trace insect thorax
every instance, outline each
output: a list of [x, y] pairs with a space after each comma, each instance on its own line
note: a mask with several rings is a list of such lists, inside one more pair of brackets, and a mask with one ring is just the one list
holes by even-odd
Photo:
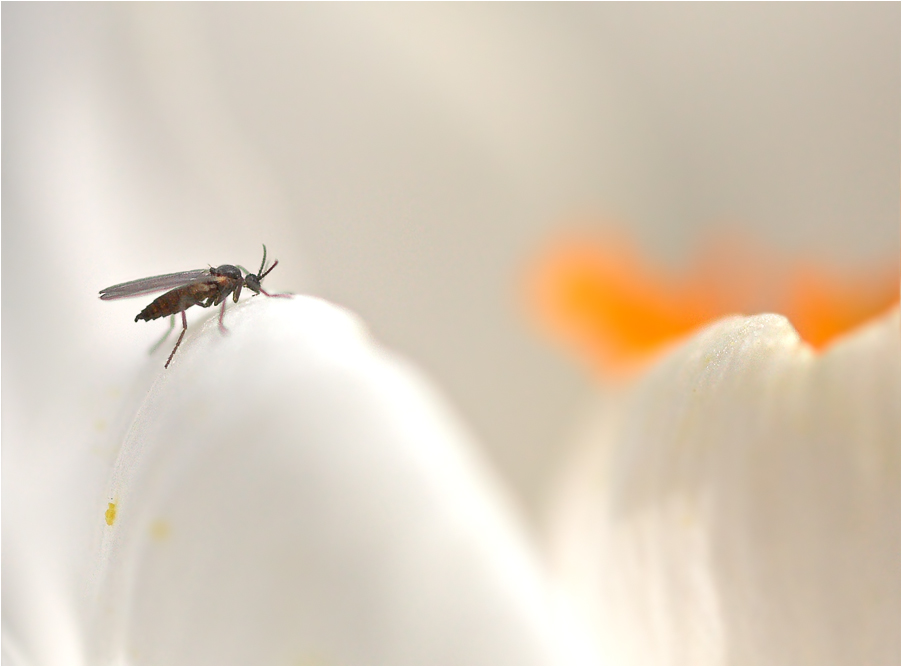
[[211, 275], [225, 277], [234, 280], [242, 280], [242, 275], [240, 269], [232, 265], [221, 265], [221, 266], [211, 269]]

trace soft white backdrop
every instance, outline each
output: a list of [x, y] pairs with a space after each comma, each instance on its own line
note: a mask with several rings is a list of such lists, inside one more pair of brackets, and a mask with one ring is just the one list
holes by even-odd
[[754, 227], [767, 242], [851, 263], [888, 256], [899, 245], [899, 6], [892, 4], [863, 5], [102, 5], [12, 4], [3, 7], [3, 334], [4, 458], [14, 447], [47, 448], [48, 457], [85, 428], [84, 403], [102, 420], [106, 391], [139, 364], [160, 326], [132, 323], [137, 302], [100, 303], [95, 292], [108, 283], [228, 261], [254, 267], [263, 241], [281, 262], [269, 286], [321, 295], [361, 313], [379, 339], [413, 359], [439, 382], [485, 445], [493, 461], [527, 502], [536, 503], [557, 444], [589, 386], [581, 374], [532, 335], [517, 312], [514, 288], [520, 265], [564, 212], [583, 206], [622, 216], [652, 253], [679, 261], [704, 227], [727, 218]]

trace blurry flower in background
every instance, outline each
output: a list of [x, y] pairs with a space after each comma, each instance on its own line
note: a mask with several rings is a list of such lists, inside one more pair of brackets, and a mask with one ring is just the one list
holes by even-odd
[[[900, 656], [900, 368], [899, 277], [897, 265], [843, 283], [823, 269], [775, 267], [775, 261], [742, 262], [722, 244], [684, 279], [670, 279], [638, 262], [630, 248], [611, 242], [596, 246], [585, 242], [560, 245], [539, 265], [529, 284], [539, 320], [583, 354], [602, 377], [645, 362], [648, 371], [612, 400], [579, 437], [579, 447], [561, 482], [551, 524], [556, 573], [567, 618], [576, 604], [602, 655], [614, 663], [644, 664], [897, 663]], [[787, 313], [789, 320], [773, 315], [722, 318], [662, 357], [661, 349], [728, 312], [756, 309]]]
[[900, 324], [897, 308], [816, 354], [783, 318], [772, 315], [719, 320], [665, 357], [583, 429], [578, 450], [562, 480], [552, 522], [555, 574], [564, 603], [576, 605], [607, 659], [616, 663], [711, 664], [896, 664], [900, 656]]
[[[883, 660], [899, 642], [885, 591], [898, 592], [898, 538], [885, 511], [898, 503], [898, 395], [897, 318], [813, 355], [780, 319], [725, 320], [692, 338], [695, 327], [730, 310], [788, 309], [743, 300], [772, 270], [745, 273], [737, 292], [690, 278], [674, 303], [622, 253], [613, 284], [665, 310], [668, 335], [641, 342], [648, 320], [620, 317], [620, 346], [643, 353], [675, 334], [691, 337], [617, 398], [607, 393], [604, 424], [572, 458], [566, 442], [577, 404], [595, 399], [597, 387], [537, 342], [518, 318], [509, 288], [526, 256], [552, 234], [561, 211], [586, 202], [630, 221], [639, 248], [676, 265], [709, 220], [740, 216], [763, 242], [792, 257], [803, 248], [840, 273], [857, 265], [897, 261], [899, 180], [898, 5], [723, 6], [537, 5], [22, 5], [3, 5], [4, 156], [3, 295], [3, 662], [149, 661], [538, 662], [565, 660]], [[169, 375], [142, 355], [160, 331], [132, 323], [135, 305], [99, 303], [96, 289], [120, 280], [226, 262], [251, 264], [262, 241], [282, 259], [275, 288], [315, 293], [360, 313], [376, 338], [426, 369], [478, 437], [471, 438], [421, 375], [368, 341], [353, 317], [317, 300], [241, 304], [226, 316], [233, 333], [224, 339], [211, 321], [193, 327]], [[544, 598], [548, 576], [521, 514], [538, 524], [555, 469], [583, 470], [557, 498], [554, 581], [562, 590], [564, 629], [550, 618]], [[596, 255], [586, 247], [590, 299], [576, 332], [593, 360], [599, 355]], [[787, 464], [782, 450], [754, 460], [763, 445], [801, 453]], [[833, 448], [822, 469], [811, 449], [825, 441]], [[787, 508], [804, 518], [778, 522]], [[874, 573], [865, 583], [848, 566]]]

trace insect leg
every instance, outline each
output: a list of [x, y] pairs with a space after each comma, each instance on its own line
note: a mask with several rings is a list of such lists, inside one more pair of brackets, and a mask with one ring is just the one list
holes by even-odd
[[148, 353], [152, 354], [166, 341], [173, 330], [175, 325], [175, 316], [174, 314], [170, 316], [170, 326], [164, 334], [150, 349]]
[[185, 309], [182, 309], [181, 312], [183, 328], [179, 336], [175, 346], [172, 351], [164, 367], [167, 368], [172, 360], [187, 330], [187, 322], [186, 313]]
[[284, 293], [272, 294], [265, 291], [261, 286], [260, 291], [261, 293], [268, 297], [287, 298], [294, 296], [293, 294], [288, 293]]
[[218, 324], [220, 331], [224, 334], [228, 333], [228, 329], [224, 326], [223, 321], [225, 311], [226, 303], [226, 299], [222, 300]]

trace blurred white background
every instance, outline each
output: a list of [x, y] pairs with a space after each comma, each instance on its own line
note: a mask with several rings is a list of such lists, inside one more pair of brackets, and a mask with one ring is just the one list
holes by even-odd
[[[524, 263], [570, 211], [591, 209], [627, 222], [650, 253], [678, 262], [706, 229], [725, 220], [747, 226], [766, 242], [789, 252], [805, 250], [848, 266], [898, 255], [900, 236], [900, 9], [898, 4], [289, 4], [4, 4], [2, 10], [3, 485], [51, 464], [62, 465], [66, 452], [98, 442], [118, 403], [114, 396], [147, 361], [146, 350], [166, 326], [132, 322], [144, 302], [101, 303], [100, 287], [145, 276], [230, 262], [256, 269], [263, 242], [280, 262], [266, 287], [319, 295], [360, 313], [380, 341], [418, 363], [441, 386], [521, 499], [534, 511], [581, 403], [594, 392], [587, 376], [533, 333], [518, 308], [516, 285]], [[27, 450], [32, 467], [17, 465]]]

